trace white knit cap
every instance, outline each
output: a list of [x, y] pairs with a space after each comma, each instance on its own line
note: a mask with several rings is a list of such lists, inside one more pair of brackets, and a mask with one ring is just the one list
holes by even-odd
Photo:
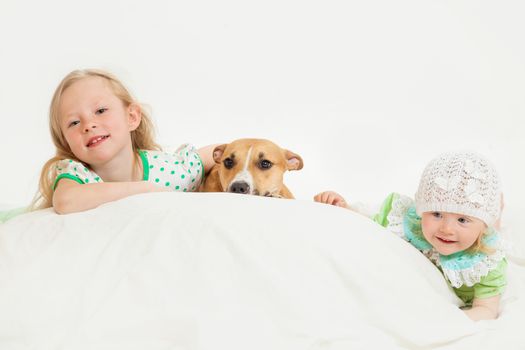
[[422, 175], [415, 198], [416, 204], [416, 210], [419, 216], [424, 212], [439, 211], [461, 214], [474, 217], [482, 220], [490, 227], [499, 219], [501, 198], [500, 182], [497, 172], [490, 162], [478, 154], [467, 152], [458, 153], [445, 153], [432, 160], [426, 167]]

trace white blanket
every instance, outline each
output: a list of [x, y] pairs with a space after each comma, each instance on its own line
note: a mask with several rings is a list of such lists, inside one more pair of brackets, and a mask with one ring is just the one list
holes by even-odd
[[0, 349], [287, 349], [406, 349], [525, 348], [525, 302], [521, 290], [524, 268], [510, 263], [510, 284], [504, 299], [500, 318], [495, 321], [471, 322], [458, 307], [459, 302], [437, 269], [410, 245], [368, 219], [341, 208], [310, 202], [217, 193], [158, 193], [134, 196], [87, 212], [58, 216], [51, 209], [23, 215], [0, 226]]

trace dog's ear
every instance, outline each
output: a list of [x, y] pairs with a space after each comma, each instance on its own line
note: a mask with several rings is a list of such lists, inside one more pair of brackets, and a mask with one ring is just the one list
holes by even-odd
[[287, 160], [287, 166], [288, 170], [299, 170], [303, 168], [303, 162], [302, 158], [298, 155], [288, 150], [285, 150], [285, 156]]
[[223, 145], [216, 146], [214, 149], [213, 154], [213, 158], [215, 162], [215, 163], [219, 164], [221, 160], [222, 154], [223, 156], [224, 151], [228, 144], [221, 144]]

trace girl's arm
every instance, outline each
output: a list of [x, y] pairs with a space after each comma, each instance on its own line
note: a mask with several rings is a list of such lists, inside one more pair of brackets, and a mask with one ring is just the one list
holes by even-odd
[[165, 189], [152, 183], [146, 181], [132, 182], [111, 182], [87, 184], [81, 184], [69, 179], [61, 179], [58, 183], [53, 196], [53, 206], [55, 211], [59, 214], [65, 214], [82, 211], [95, 208], [102, 204], [124, 198], [131, 195], [149, 192], [159, 192], [166, 191]]
[[499, 310], [500, 295], [496, 296], [482, 299], [478, 298], [474, 298], [472, 308], [465, 310], [464, 311], [468, 317], [475, 321], [482, 320], [497, 319]]
[[201, 148], [197, 150], [202, 161], [203, 162], [205, 174], [207, 174], [212, 167], [216, 164], [213, 158], [213, 152], [216, 146], [220, 145], [218, 144], [213, 144]]

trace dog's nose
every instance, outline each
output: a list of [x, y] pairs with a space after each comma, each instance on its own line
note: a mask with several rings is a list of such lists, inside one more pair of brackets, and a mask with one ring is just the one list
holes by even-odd
[[247, 194], [249, 191], [250, 189], [249, 184], [243, 181], [239, 181], [231, 184], [230, 188], [230, 192], [234, 193]]

